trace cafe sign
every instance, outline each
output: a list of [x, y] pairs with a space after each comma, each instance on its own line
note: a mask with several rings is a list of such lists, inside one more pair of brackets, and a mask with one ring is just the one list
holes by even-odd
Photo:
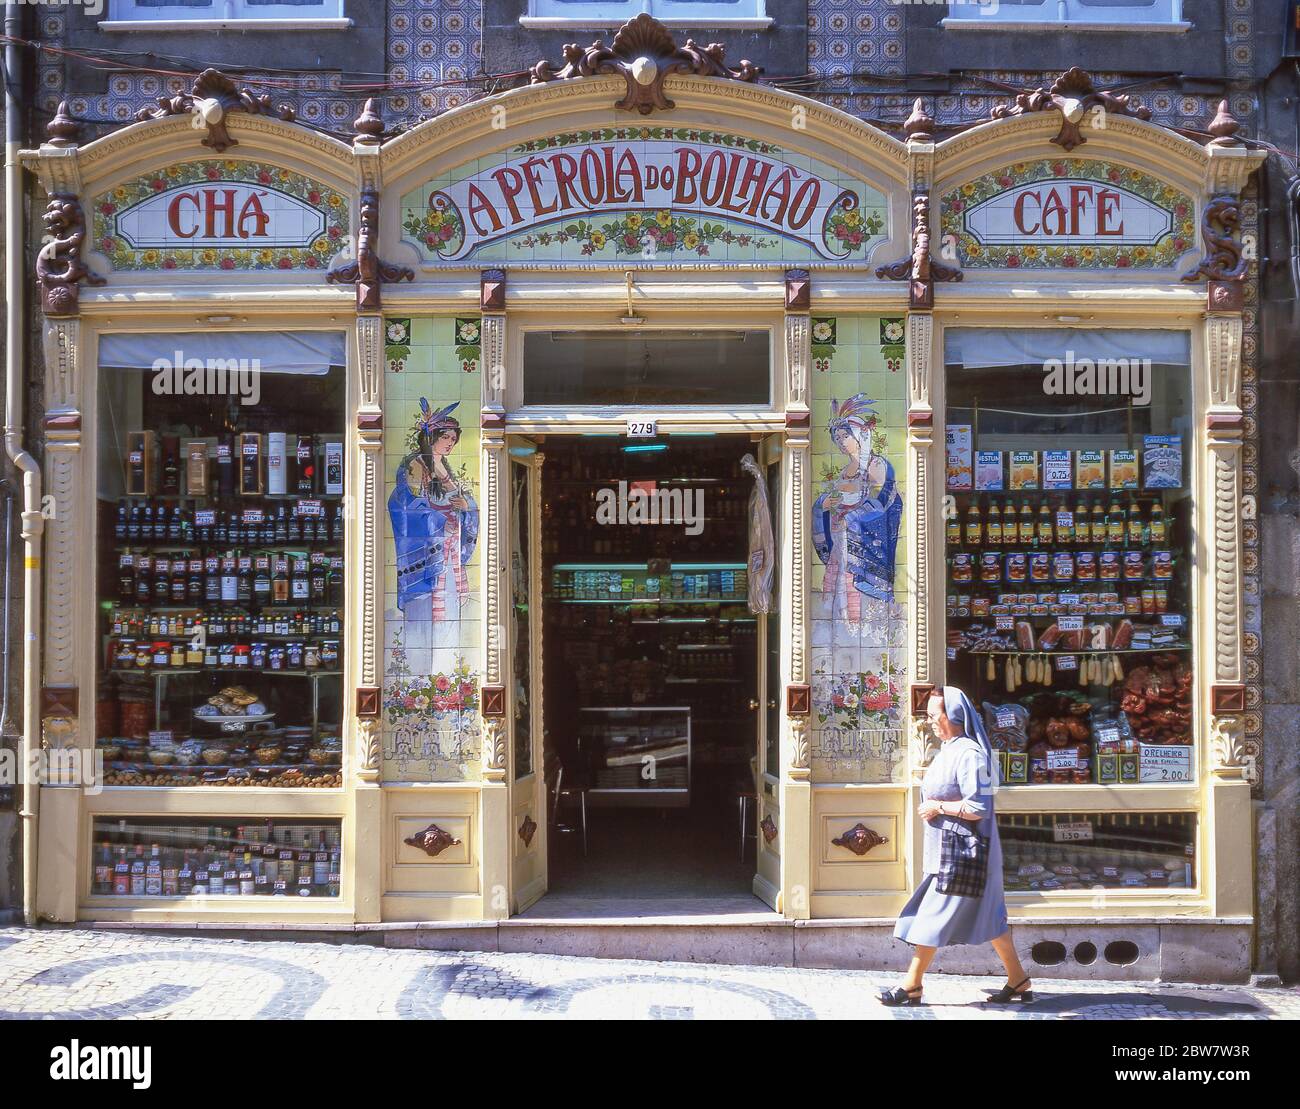
[[171, 166], [115, 187], [92, 200], [96, 246], [118, 270], [269, 269], [322, 269], [347, 244], [348, 206], [344, 195], [293, 171], [251, 161], [215, 160]]
[[1144, 173], [1111, 163], [1078, 159], [1059, 159], [1015, 164], [967, 183], [942, 197], [941, 228], [945, 244], [954, 247], [963, 268], [1123, 268], [1146, 269], [1169, 268], [1194, 247], [1194, 204], [1189, 195]]
[[430, 184], [402, 197], [402, 223], [407, 237], [429, 262], [664, 261], [747, 262], [864, 262], [886, 235], [886, 204], [883, 194], [827, 165], [791, 156], [772, 144], [721, 133], [682, 128], [626, 127], [583, 131], [522, 143], [462, 176]]

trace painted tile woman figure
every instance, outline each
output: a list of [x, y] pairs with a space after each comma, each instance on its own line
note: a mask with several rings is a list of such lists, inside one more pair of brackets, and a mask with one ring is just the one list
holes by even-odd
[[832, 597], [832, 618], [845, 620], [854, 632], [863, 625], [863, 596], [887, 602], [893, 601], [896, 548], [903, 510], [892, 466], [875, 448], [875, 432], [878, 416], [865, 394], [859, 392], [841, 403], [832, 398], [832, 417], [829, 428], [833, 442], [849, 459], [835, 478], [828, 480], [813, 506], [813, 538], [816, 551], [826, 567], [822, 589]]
[[449, 456], [462, 435], [458, 421], [450, 415], [459, 401], [435, 412], [424, 397], [420, 399], [421, 413], [411, 436], [415, 447], [398, 465], [395, 486], [388, 502], [396, 549], [399, 608], [408, 619], [416, 616], [409, 605], [425, 595], [430, 598], [430, 619], [435, 622], [458, 620], [461, 604], [469, 595], [466, 568], [476, 546], [480, 518], [476, 502], [450, 465]]

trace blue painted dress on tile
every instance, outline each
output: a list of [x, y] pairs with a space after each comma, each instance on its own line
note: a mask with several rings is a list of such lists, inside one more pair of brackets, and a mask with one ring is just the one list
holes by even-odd
[[912, 945], [937, 946], [981, 944], [998, 937], [1009, 928], [1003, 886], [1002, 857], [994, 807], [994, 778], [988, 754], [978, 740], [963, 735], [942, 743], [922, 782], [923, 799], [945, 802], [963, 801], [966, 811], [983, 814], [974, 828], [989, 840], [989, 870], [983, 896], [971, 897], [942, 894], [936, 887], [941, 851], [940, 822], [927, 823], [924, 832], [924, 879], [901, 912], [894, 935]]

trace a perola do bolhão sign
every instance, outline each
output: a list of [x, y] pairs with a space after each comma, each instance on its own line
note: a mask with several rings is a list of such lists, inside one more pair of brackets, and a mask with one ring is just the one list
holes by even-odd
[[403, 229], [429, 261], [617, 260], [620, 255], [667, 260], [864, 262], [883, 238], [887, 221], [884, 196], [867, 185], [808, 158], [791, 159], [773, 146], [727, 135], [655, 127], [653, 139], [637, 140], [634, 128], [582, 133], [521, 144], [494, 164], [480, 165], [459, 179], [434, 183], [403, 198]]

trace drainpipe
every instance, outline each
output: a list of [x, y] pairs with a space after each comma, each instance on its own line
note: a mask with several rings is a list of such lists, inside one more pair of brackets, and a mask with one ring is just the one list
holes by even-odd
[[21, 110], [21, 69], [16, 39], [20, 33], [20, 11], [14, 0], [5, 0], [4, 28], [8, 39], [4, 49], [5, 91], [5, 164], [4, 168], [6, 251], [6, 336], [4, 444], [9, 459], [22, 475], [22, 537], [24, 546], [22, 699], [23, 709], [20, 767], [22, 782], [20, 818], [23, 844], [23, 909], [26, 924], [36, 924], [37, 830], [39, 787], [32, 772], [39, 746], [40, 635], [41, 611], [41, 471], [36, 459], [23, 447], [24, 329], [24, 252], [23, 191], [19, 157], [23, 133]]

